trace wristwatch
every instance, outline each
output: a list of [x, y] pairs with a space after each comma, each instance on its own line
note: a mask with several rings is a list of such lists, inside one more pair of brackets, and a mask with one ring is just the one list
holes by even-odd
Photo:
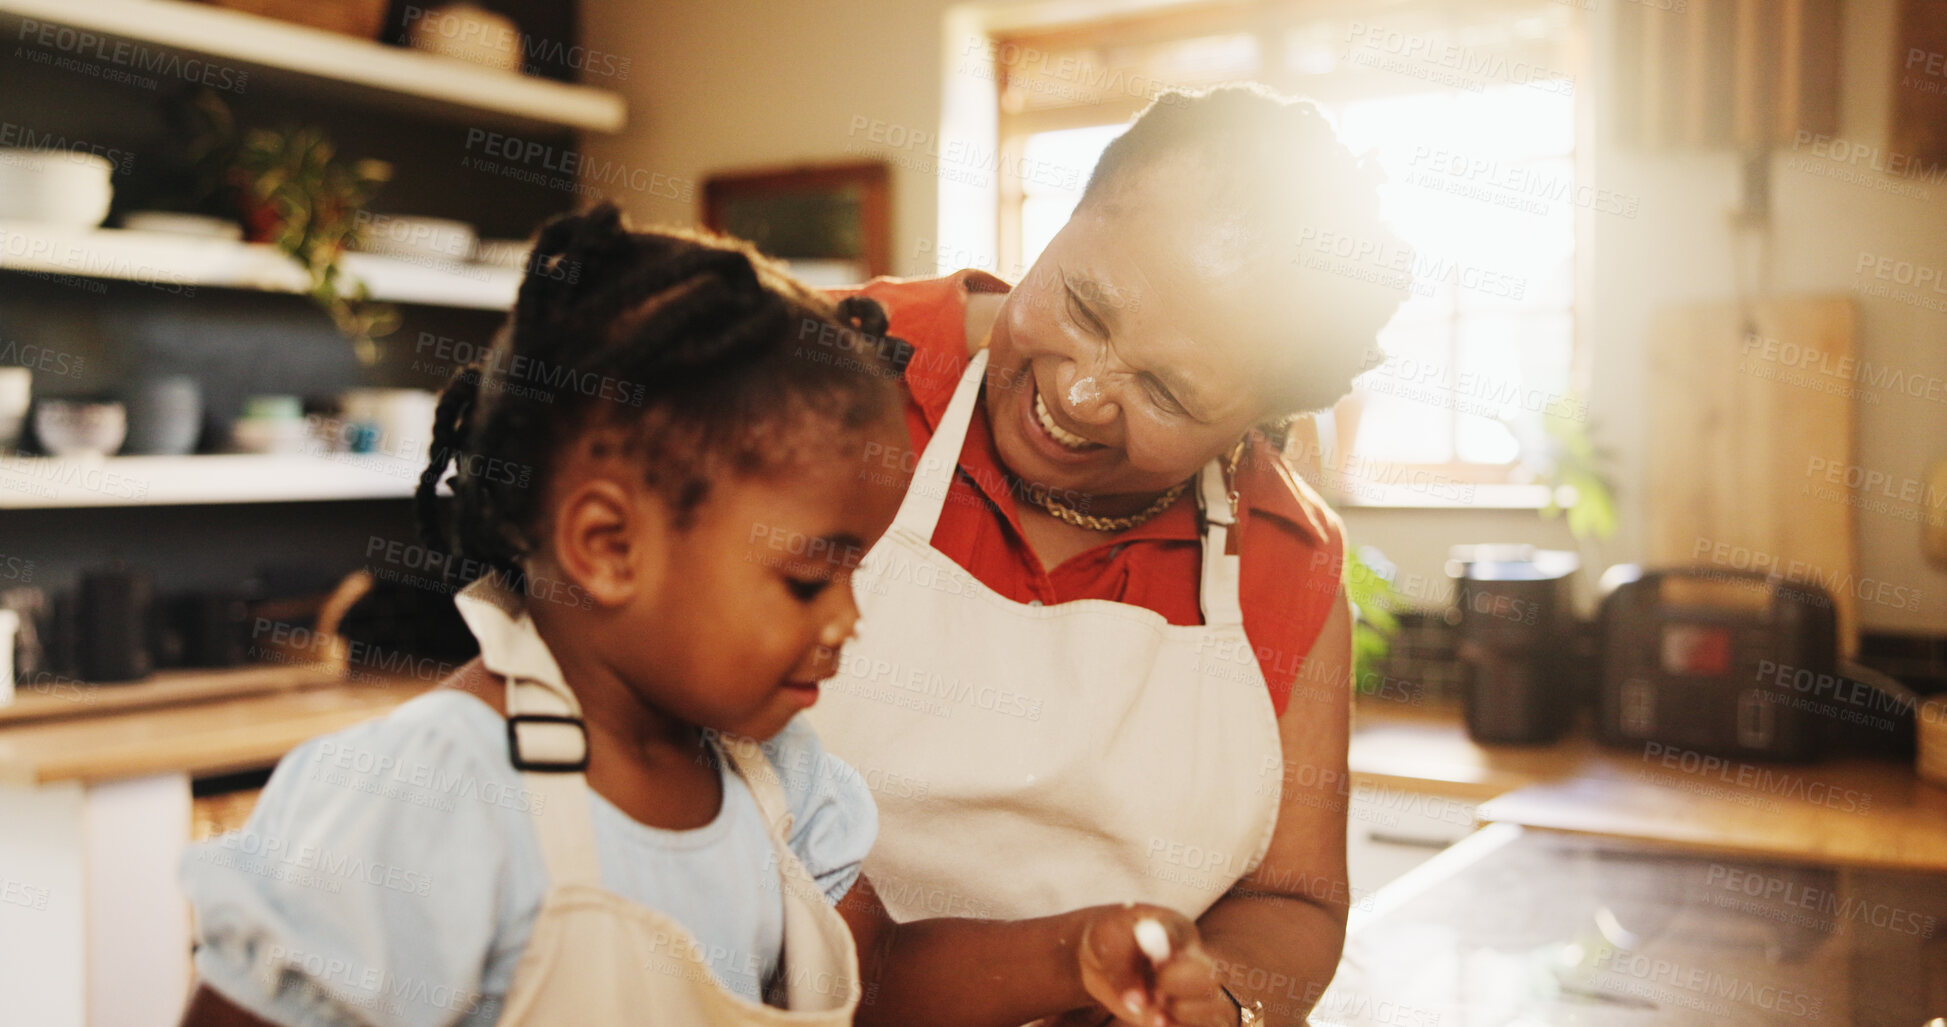
[[1255, 1000], [1248, 1006], [1244, 1005], [1239, 998], [1226, 987], [1220, 986], [1224, 993], [1237, 1008], [1240, 1027], [1250, 1027], [1264, 1022], [1264, 1008], [1261, 1000]]

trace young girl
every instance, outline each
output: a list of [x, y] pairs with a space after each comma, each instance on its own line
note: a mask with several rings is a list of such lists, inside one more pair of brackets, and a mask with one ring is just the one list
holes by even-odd
[[[457, 599], [482, 655], [446, 682], [383, 719], [306, 743], [280, 762], [245, 829], [190, 851], [182, 875], [199, 921], [198, 984], [187, 1024], [837, 1024], [1016, 1025], [1041, 1016], [1197, 1025], [1236, 1022], [1189, 920], [1162, 907], [1105, 906], [1026, 922], [944, 919], [893, 924], [859, 869], [878, 825], [871, 796], [856, 773], [825, 753], [801, 718], [858, 626], [850, 573], [896, 513], [902, 488], [868, 471], [907, 446], [883, 313], [868, 299], [831, 304], [734, 245], [685, 236], [629, 232], [609, 206], [546, 226], [510, 322], [484, 363], [461, 372], [442, 398], [418, 505], [433, 538], [487, 572]], [[434, 491], [454, 467], [448, 527]]]

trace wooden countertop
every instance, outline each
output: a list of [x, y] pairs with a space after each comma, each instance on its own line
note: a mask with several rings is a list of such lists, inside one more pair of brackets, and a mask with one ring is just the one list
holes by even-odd
[[1635, 839], [1686, 849], [1792, 861], [1947, 872], [1947, 790], [1921, 781], [1907, 761], [1847, 757], [1802, 765], [1724, 759], [1708, 762], [1700, 755], [1605, 747], [1580, 734], [1546, 747], [1482, 746], [1469, 740], [1456, 712], [1442, 709], [1406, 710], [1360, 703], [1349, 758], [1354, 781], [1481, 801], [1477, 819], [1575, 833]]
[[308, 682], [301, 686], [211, 699], [209, 688], [189, 689], [201, 697], [170, 705], [104, 709], [71, 716], [0, 724], [0, 784], [29, 786], [70, 779], [88, 783], [179, 771], [198, 777], [271, 766], [299, 742], [384, 714], [432, 685], [430, 681], [389, 678], [368, 681]]
[[[1632, 838], [1686, 848], [1785, 860], [1947, 871], [1947, 790], [1925, 784], [1902, 762], [1850, 758], [1802, 765], [1725, 762], [1706, 767], [1694, 758], [1669, 766], [1638, 751], [1606, 748], [1579, 734], [1547, 747], [1483, 746], [1470, 741], [1454, 710], [1408, 709], [1360, 703], [1348, 759], [1356, 785], [1432, 793], [1479, 803], [1478, 819], [1568, 832]], [[94, 782], [176, 771], [202, 776], [270, 766], [301, 741], [384, 714], [432, 685], [425, 681], [388, 679], [356, 683], [311, 680], [276, 691], [222, 696], [206, 685], [191, 690], [197, 699], [176, 705], [95, 710], [83, 715], [0, 724], [0, 784], [28, 785], [67, 780]]]
[[1573, 735], [1554, 745], [1542, 747], [1480, 745], [1469, 738], [1455, 709], [1440, 706], [1408, 707], [1394, 703], [1362, 701], [1356, 704], [1349, 756], [1350, 771], [1356, 783], [1412, 790], [1474, 801], [1487, 800], [1527, 786], [1569, 780], [1612, 759], [1615, 754], [1586, 737]]

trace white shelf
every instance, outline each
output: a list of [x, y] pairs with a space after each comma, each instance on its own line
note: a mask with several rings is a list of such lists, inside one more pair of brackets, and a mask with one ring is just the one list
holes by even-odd
[[85, 459], [0, 455], [0, 509], [49, 509], [409, 498], [415, 489], [425, 461], [381, 454], [323, 454], [319, 455], [256, 455], [138, 456]]
[[243, 68], [296, 75], [317, 82], [376, 92], [449, 116], [483, 113], [514, 122], [613, 133], [626, 124], [626, 101], [613, 92], [487, 68], [452, 59], [183, 0], [0, 0], [0, 20], [10, 44], [28, 45], [15, 27], [24, 19], [71, 27], [118, 39], [217, 58]]
[[[175, 234], [107, 229], [78, 229], [22, 222], [0, 223], [0, 269], [46, 275], [112, 279], [144, 283], [177, 295], [193, 288], [227, 288], [288, 293], [302, 293], [306, 279], [298, 265], [271, 246]], [[442, 261], [424, 261], [355, 253], [346, 255], [344, 269], [366, 283], [374, 300], [490, 310], [510, 310], [521, 280], [521, 271], [488, 265]]]

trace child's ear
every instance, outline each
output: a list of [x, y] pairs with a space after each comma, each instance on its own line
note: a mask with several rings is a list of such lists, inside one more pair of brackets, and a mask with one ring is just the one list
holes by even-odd
[[672, 526], [666, 505], [648, 490], [630, 490], [615, 480], [596, 477], [580, 483], [569, 492], [557, 508], [553, 529], [553, 556], [565, 576], [581, 587], [598, 607], [618, 608], [658, 589], [666, 572]]

